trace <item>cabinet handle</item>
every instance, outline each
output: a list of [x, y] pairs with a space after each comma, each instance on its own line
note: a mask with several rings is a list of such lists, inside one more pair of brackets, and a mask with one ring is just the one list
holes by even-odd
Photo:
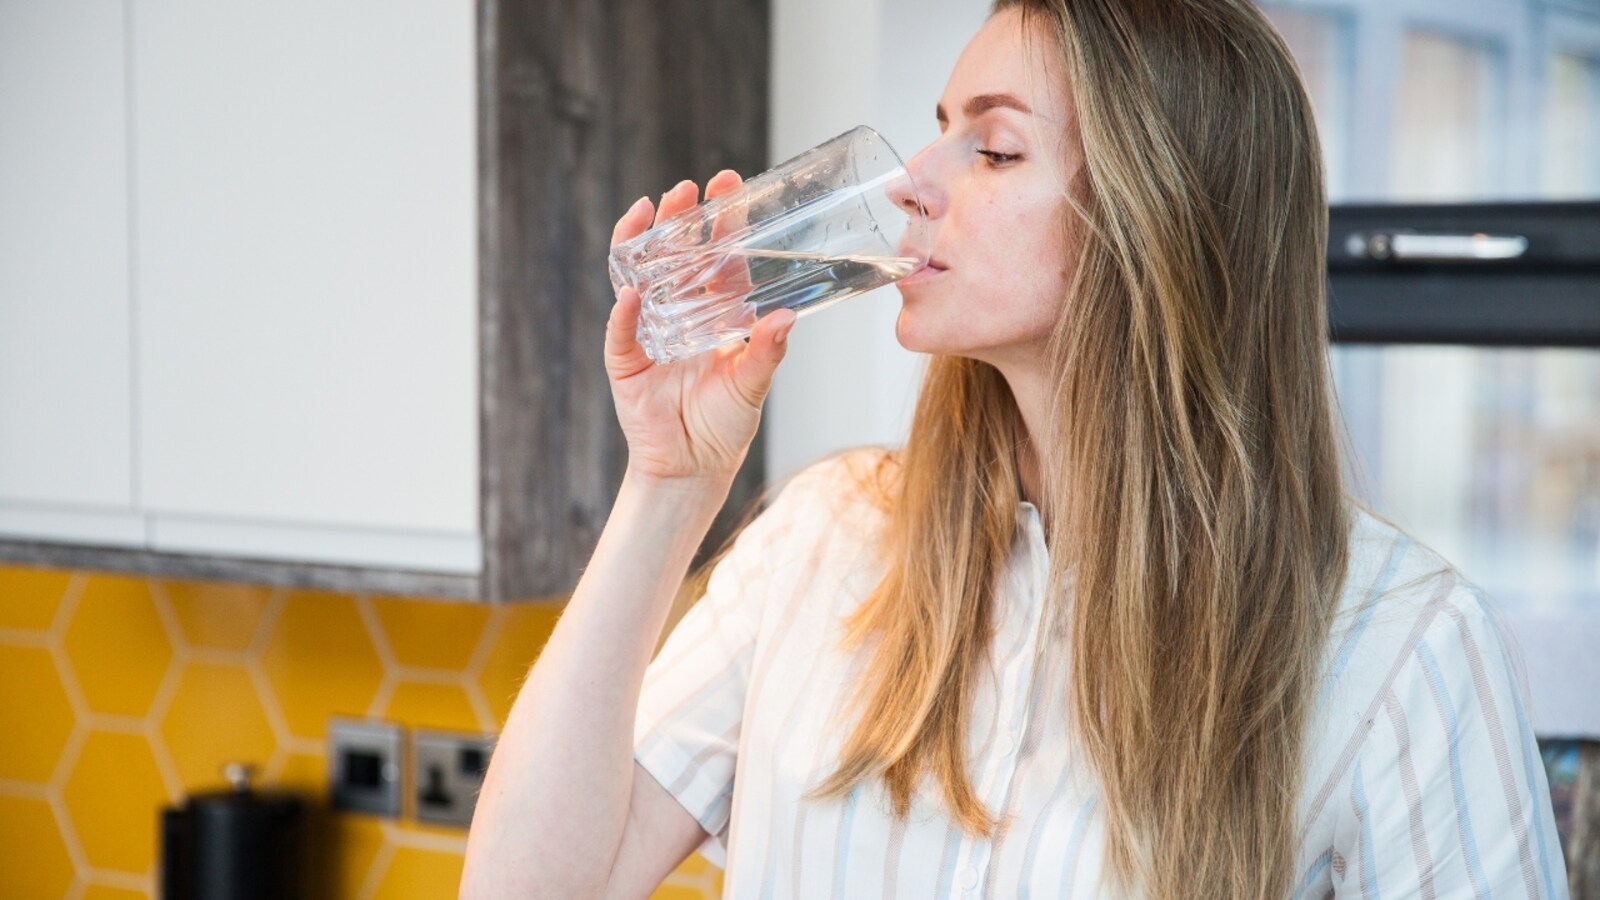
[[1345, 248], [1351, 258], [1381, 260], [1478, 261], [1515, 259], [1524, 255], [1529, 245], [1528, 239], [1522, 235], [1454, 234], [1426, 234], [1391, 232], [1356, 233], [1346, 237]]

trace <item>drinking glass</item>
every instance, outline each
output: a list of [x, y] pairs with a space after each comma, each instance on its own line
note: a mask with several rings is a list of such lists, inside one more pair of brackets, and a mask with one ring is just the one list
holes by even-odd
[[632, 286], [642, 298], [636, 337], [648, 356], [659, 364], [687, 358], [747, 336], [758, 319], [780, 307], [792, 308], [802, 317], [847, 298], [889, 284], [926, 264], [932, 238], [917, 191], [899, 156], [875, 129], [861, 125], [746, 181], [736, 189], [667, 218], [645, 232], [612, 248], [608, 266], [614, 290]]

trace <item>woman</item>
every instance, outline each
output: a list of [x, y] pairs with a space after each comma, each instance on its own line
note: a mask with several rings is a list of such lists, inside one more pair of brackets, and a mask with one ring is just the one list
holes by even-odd
[[[689, 587], [700, 598], [649, 662], [681, 578], [743, 460], [794, 315], [774, 311], [740, 344], [674, 366], [654, 367], [633, 340], [639, 297], [625, 289], [608, 322], [605, 357], [630, 454], [627, 477], [590, 565], [517, 700], [491, 765], [468, 846], [465, 896], [642, 897], [697, 846], [727, 862], [726, 894], [737, 897], [1564, 897], [1566, 891], [1546, 786], [1504, 640], [1479, 592], [1436, 556], [1350, 502], [1341, 488], [1324, 337], [1325, 194], [1311, 109], [1286, 49], [1249, 0], [1001, 0], [958, 60], [937, 110], [942, 135], [908, 164], [938, 233], [931, 269], [903, 281], [897, 340], [932, 357], [907, 443], [899, 452], [860, 447], [804, 469]], [[643, 199], [617, 223], [617, 241], [697, 202], [696, 185], [685, 181], [653, 207]], [[726, 171], [707, 183], [708, 198], [739, 183]]]

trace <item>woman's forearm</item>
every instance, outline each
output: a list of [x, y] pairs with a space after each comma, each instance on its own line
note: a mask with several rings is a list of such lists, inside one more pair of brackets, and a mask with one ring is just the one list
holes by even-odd
[[604, 885], [628, 818], [633, 769], [632, 737], [643, 677], [676, 592], [731, 485], [666, 482], [629, 475], [625, 480], [594, 552], [568, 604], [517, 697], [491, 759], [469, 837], [462, 897], [595, 896]]

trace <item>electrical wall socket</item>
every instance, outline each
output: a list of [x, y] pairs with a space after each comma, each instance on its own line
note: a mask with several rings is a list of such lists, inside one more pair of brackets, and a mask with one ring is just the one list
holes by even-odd
[[412, 765], [411, 787], [415, 817], [421, 821], [464, 827], [470, 825], [476, 800], [481, 787], [493, 744], [492, 736], [443, 732], [413, 732], [411, 757]]
[[328, 728], [330, 795], [333, 808], [369, 813], [394, 818], [401, 812], [402, 732], [398, 725], [377, 720], [330, 719]]

